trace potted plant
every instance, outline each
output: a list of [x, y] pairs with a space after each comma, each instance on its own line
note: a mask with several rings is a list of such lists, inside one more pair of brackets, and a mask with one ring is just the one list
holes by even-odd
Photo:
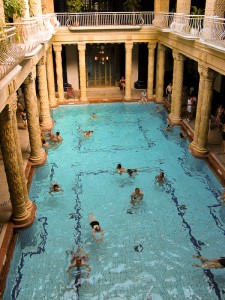
[[191, 21], [192, 21], [191, 26], [191, 34], [195, 36], [198, 36], [201, 28], [202, 28], [202, 18], [198, 16], [203, 15], [204, 15], [205, 10], [201, 8], [197, 8], [196, 6], [191, 6], [191, 15], [195, 16], [197, 17], [193, 17]]
[[[77, 12], [81, 12], [83, 7], [83, 1], [81, 0], [67, 0], [67, 4], [68, 12], [71, 13]], [[76, 21], [74, 22], [73, 22], [72, 26], [79, 26], [79, 23], [77, 19], [77, 15], [76, 17]]]
[[6, 22], [10, 22], [11, 23], [15, 20], [19, 18], [23, 17], [25, 10], [25, 2], [22, 0], [3, 0], [5, 16]]
[[[140, 10], [141, 8], [141, 3], [140, 5], [141, 0], [126, 0], [123, 6], [124, 6], [124, 10], [128, 12], [136, 12]], [[133, 19], [131, 21], [131, 25], [136, 25], [135, 15], [134, 17], [133, 15]]]

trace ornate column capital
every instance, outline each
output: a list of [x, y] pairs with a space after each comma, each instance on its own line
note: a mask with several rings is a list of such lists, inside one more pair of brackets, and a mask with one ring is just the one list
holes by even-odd
[[166, 50], [166, 46], [165, 46], [160, 43], [158, 43], [158, 48], [157, 46], [158, 50], [158, 51], [163, 52], [167, 51]]
[[127, 42], [126, 41], [125, 46], [126, 51], [131, 51], [133, 48], [133, 42]]
[[177, 50], [175, 49], [173, 49], [172, 56], [173, 54], [173, 59], [179, 61], [185, 61], [186, 57]]
[[37, 64], [39, 66], [47, 64], [46, 63], [46, 54], [45, 52]]
[[78, 46], [78, 50], [81, 51], [85, 51], [86, 49], [86, 43], [78, 43], [77, 46]]
[[203, 72], [202, 72], [204, 79], [208, 81], [212, 81], [216, 78], [217, 74], [217, 72], [209, 68], [203, 69]]
[[36, 69], [34, 66], [32, 70], [24, 81], [23, 84], [27, 85], [34, 82], [36, 79]]
[[153, 42], [149, 42], [148, 44], [148, 48], [150, 51], [150, 49], [154, 50], [156, 47], [156, 42], [152, 43]]
[[10, 121], [8, 120], [12, 119], [13, 113], [12, 109], [9, 104], [7, 104], [4, 109], [2, 113], [0, 113], [0, 121]]
[[62, 52], [62, 45], [60, 44], [56, 44], [58, 45], [53, 44], [53, 48], [55, 52]]

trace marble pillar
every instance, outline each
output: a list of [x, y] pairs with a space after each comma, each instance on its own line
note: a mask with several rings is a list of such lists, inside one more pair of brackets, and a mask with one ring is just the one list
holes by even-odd
[[37, 73], [38, 89], [39, 93], [40, 109], [40, 119], [41, 125], [43, 130], [50, 130], [54, 127], [54, 123], [50, 115], [50, 110], [48, 94], [47, 78], [46, 69], [46, 54], [44, 54], [37, 64]]
[[86, 45], [85, 43], [78, 43], [79, 61], [79, 68], [80, 92], [80, 101], [87, 101], [87, 96], [86, 79], [86, 61], [85, 57]]
[[191, 0], [177, 0], [176, 5], [176, 13], [184, 13], [188, 15], [190, 14], [191, 4]]
[[22, 183], [23, 193], [24, 201], [27, 209], [30, 210], [32, 209], [32, 204], [33, 204], [31, 200], [29, 200], [28, 195], [27, 184], [27, 180], [25, 176], [25, 169], [23, 164], [23, 160], [19, 138], [17, 122], [16, 114], [17, 110], [17, 95], [16, 93], [13, 95], [11, 107], [12, 109], [12, 124], [13, 128], [14, 140], [16, 148], [16, 152], [20, 174], [21, 179]]
[[53, 45], [53, 46], [55, 53], [56, 72], [57, 81], [58, 93], [58, 102], [64, 102], [64, 94], [63, 79], [62, 62], [62, 55], [61, 57], [62, 51], [62, 45]]
[[164, 92], [164, 82], [165, 64], [165, 55], [166, 47], [159, 43], [158, 42], [157, 53], [157, 57], [156, 76], [156, 103], [163, 103], [164, 101], [164, 96], [163, 98]]
[[52, 49], [52, 45], [50, 45], [47, 51], [47, 58], [46, 63], [47, 73], [47, 77], [48, 93], [50, 106], [51, 108], [56, 107], [58, 106], [57, 99], [55, 95], [55, 84], [54, 73], [53, 60]]
[[149, 99], [153, 99], [153, 92], [154, 74], [154, 65], [155, 53], [156, 43], [150, 43], [149, 41], [148, 46], [148, 74], [147, 91], [147, 98]]
[[19, 164], [17, 154], [17, 146], [14, 140], [13, 120], [16, 118], [12, 116], [15, 114], [10, 106], [11, 105], [6, 105], [2, 112], [0, 114], [0, 130], [1, 148], [7, 180], [10, 196], [12, 207], [12, 219], [14, 223], [20, 225], [27, 222], [30, 218], [30, 214], [26, 207], [24, 196], [24, 192]]
[[124, 100], [126, 100], [128, 101], [132, 99], [131, 92], [131, 87], [132, 69], [132, 56], [133, 42], [126, 42], [125, 45], [126, 54], [124, 55], [126, 56], [125, 61], [125, 82], [126, 80], [125, 87], [125, 93]]
[[40, 133], [40, 129], [38, 109], [37, 102], [35, 82], [36, 73], [35, 72], [35, 68], [33, 68], [33, 69], [26, 79], [23, 84], [24, 86], [24, 97], [27, 116], [28, 124], [29, 137], [31, 148], [31, 150], [30, 159], [29, 159], [33, 166], [38, 166], [43, 165], [46, 161], [47, 157], [47, 153], [45, 151], [42, 147], [42, 143]]
[[169, 115], [169, 119], [172, 124], [180, 124], [181, 120], [181, 109], [182, 105], [183, 89], [183, 80], [184, 66], [185, 56], [175, 50], [173, 50], [174, 65], [173, 72], [173, 85], [172, 94], [171, 107], [171, 111]]
[[189, 148], [194, 156], [203, 157], [207, 155], [208, 151], [207, 146], [208, 140], [209, 122], [211, 110], [211, 106], [213, 94], [214, 81], [217, 74], [216, 72], [210, 69], [199, 66], [200, 76], [199, 97], [197, 105], [196, 123], [193, 142], [190, 144]]

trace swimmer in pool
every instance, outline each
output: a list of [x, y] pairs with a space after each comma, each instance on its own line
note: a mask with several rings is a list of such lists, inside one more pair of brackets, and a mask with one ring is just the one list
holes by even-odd
[[59, 185], [60, 184], [53, 184], [50, 189], [49, 193], [51, 194], [53, 192], [63, 192], [63, 191]]
[[[92, 228], [92, 232], [93, 238], [94, 238], [96, 242], [102, 242], [104, 238], [104, 232], [100, 226], [99, 222], [96, 219], [93, 213], [90, 213], [89, 216], [89, 223]], [[101, 233], [101, 237], [99, 240], [96, 236], [97, 231], [98, 232]]]
[[72, 261], [71, 265], [67, 268], [67, 272], [72, 268], [77, 267], [79, 267], [78, 268], [83, 266], [87, 268], [87, 272], [86, 274], [88, 278], [91, 270], [90, 264], [89, 266], [84, 260], [89, 258], [88, 254], [85, 253], [82, 248], [78, 247], [77, 251], [73, 254]]
[[164, 177], [164, 172], [160, 172], [160, 174], [155, 177], [155, 179], [156, 183], [163, 184], [166, 180], [165, 175]]
[[124, 173], [129, 173], [127, 174], [131, 177], [135, 177], [133, 176], [137, 175], [137, 169], [127, 169], [123, 168], [121, 164], [118, 164], [116, 168], [116, 172], [120, 174], [121, 175]]
[[90, 138], [92, 135], [94, 131], [87, 130], [89, 131], [82, 131], [84, 134], [85, 139], [86, 138]]
[[95, 114], [97, 113], [92, 113], [91, 118], [97, 118], [99, 117]]
[[130, 202], [134, 207], [136, 204], [140, 204], [140, 203], [142, 200], [144, 196], [144, 195], [139, 188], [135, 188], [135, 191], [131, 194], [130, 198]]
[[221, 268], [225, 268], [225, 257], [215, 258], [213, 258], [209, 259], [202, 256], [199, 256], [193, 255], [193, 258], [197, 258], [201, 260], [202, 264], [193, 264], [193, 266], [204, 268], [205, 268], [212, 269], [210, 268], [216, 269]]

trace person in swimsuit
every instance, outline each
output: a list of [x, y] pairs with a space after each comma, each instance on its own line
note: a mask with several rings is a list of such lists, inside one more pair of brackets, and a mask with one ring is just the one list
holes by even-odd
[[49, 144], [44, 138], [42, 141], [42, 146], [46, 148], [49, 148]]
[[85, 139], [86, 138], [90, 138], [92, 135], [94, 131], [93, 131], [87, 130], [89, 131], [83, 131]]
[[49, 193], [51, 194], [53, 192], [63, 192], [63, 191], [59, 185], [60, 184], [55, 183], [57, 184], [53, 184], [50, 189]]
[[167, 98], [170, 102], [171, 101], [172, 89], [172, 83], [169, 83], [167, 87], [166, 88], [166, 92]]
[[98, 118], [96, 114], [97, 113], [92, 113], [91, 118]]
[[123, 90], [124, 92], [125, 88], [125, 79], [123, 76], [120, 80], [119, 84], [120, 88], [120, 90]]
[[155, 177], [156, 184], [157, 183], [161, 184], [160, 185], [164, 183], [166, 180], [166, 178], [164, 176], [164, 172], [160, 172], [160, 174]]
[[147, 103], [147, 94], [145, 90], [144, 89], [141, 93], [140, 102], [143, 103]]
[[78, 248], [75, 253], [73, 253], [72, 261], [71, 265], [67, 268], [67, 272], [72, 268], [76, 267], [80, 268], [79, 267], [83, 266], [87, 268], [87, 276], [88, 278], [91, 270], [90, 264], [89, 266], [84, 260], [89, 258], [88, 254], [85, 253], [82, 248], [78, 247]]
[[208, 268], [209, 269], [213, 268], [216, 269], [221, 268], [225, 268], [225, 257], [215, 258], [213, 258], [209, 259], [202, 256], [199, 256], [193, 255], [193, 258], [197, 258], [201, 260], [202, 264], [193, 264], [193, 266], [204, 268]]
[[53, 139], [54, 142], [61, 142], [62, 141], [62, 137], [60, 136], [60, 132], [56, 132], [56, 135]]
[[[90, 213], [89, 216], [89, 223], [92, 228], [92, 232], [93, 238], [94, 238], [96, 242], [100, 242], [103, 241], [104, 237], [104, 232], [100, 226], [99, 222], [96, 219], [93, 213]], [[97, 231], [98, 232], [101, 233], [101, 237], [99, 240], [96, 236]]]
[[121, 164], [118, 164], [116, 168], [116, 172], [118, 173], [118, 171], [121, 176], [123, 172], [124, 173], [129, 173], [127, 174], [131, 177], [135, 177], [133, 176], [137, 175], [137, 169], [126, 169], [121, 166]]
[[131, 194], [130, 198], [130, 202], [134, 207], [136, 204], [140, 204], [140, 203], [142, 200], [144, 196], [144, 195], [139, 188], [135, 188], [135, 191]]
[[24, 127], [25, 130], [28, 126], [27, 122], [27, 118], [26, 111], [25, 110], [21, 112], [21, 116]]

